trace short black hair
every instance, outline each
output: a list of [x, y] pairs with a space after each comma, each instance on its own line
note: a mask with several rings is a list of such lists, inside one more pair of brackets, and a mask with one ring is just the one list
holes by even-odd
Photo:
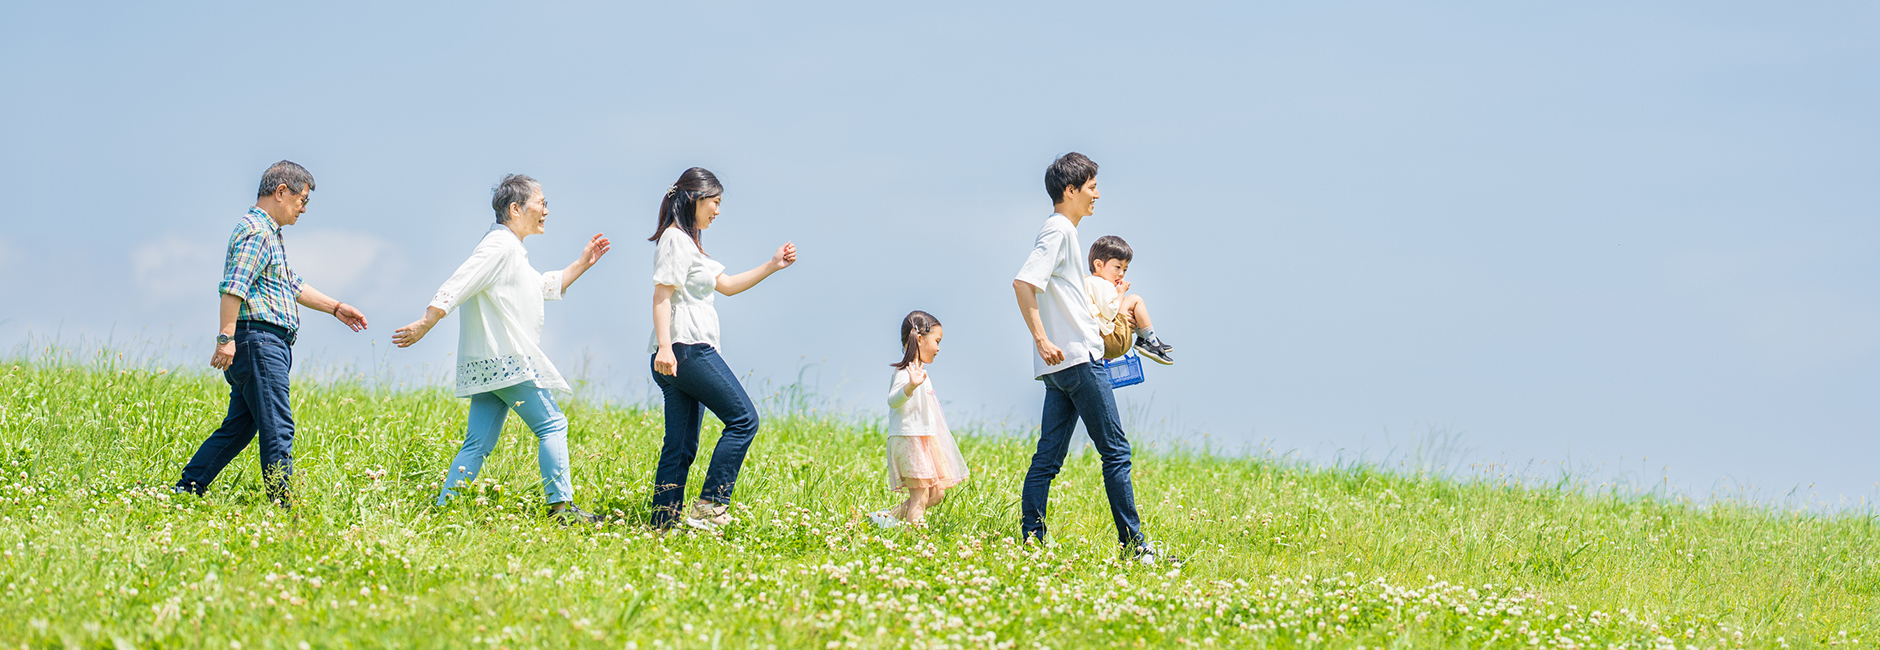
[[1117, 236], [1107, 235], [1097, 239], [1090, 247], [1088, 255], [1088, 263], [1093, 273], [1098, 262], [1114, 259], [1128, 262], [1133, 259], [1133, 251], [1126, 241]]
[[271, 195], [283, 184], [296, 194], [314, 189], [314, 180], [310, 173], [303, 166], [287, 160], [282, 160], [270, 166], [264, 173], [258, 190], [257, 199]]
[[1052, 198], [1054, 204], [1062, 203], [1065, 190], [1072, 187], [1080, 187], [1097, 176], [1099, 166], [1092, 160], [1080, 153], [1070, 152], [1059, 157], [1047, 168], [1045, 176], [1045, 185], [1047, 192]]
[[507, 211], [510, 205], [522, 205], [527, 203], [538, 190], [539, 184], [534, 178], [520, 174], [507, 174], [492, 191], [492, 205], [497, 223], [506, 224], [508, 217]]

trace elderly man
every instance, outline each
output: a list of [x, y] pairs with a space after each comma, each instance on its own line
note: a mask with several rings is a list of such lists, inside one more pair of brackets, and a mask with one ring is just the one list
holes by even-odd
[[216, 476], [259, 434], [262, 475], [270, 500], [284, 507], [291, 507], [292, 450], [294, 426], [289, 400], [289, 372], [300, 319], [296, 303], [333, 315], [355, 332], [367, 329], [366, 319], [358, 309], [331, 298], [303, 282], [290, 268], [281, 229], [296, 223], [306, 209], [315, 184], [308, 170], [285, 159], [271, 166], [262, 177], [256, 203], [237, 223], [227, 245], [225, 268], [220, 285], [220, 327], [210, 365], [223, 372], [231, 388], [228, 411], [220, 427], [206, 439], [183, 470], [174, 491], [203, 495]]

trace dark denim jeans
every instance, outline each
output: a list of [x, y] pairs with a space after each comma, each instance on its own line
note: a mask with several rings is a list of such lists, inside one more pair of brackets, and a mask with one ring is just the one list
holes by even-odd
[[685, 487], [689, 471], [697, 452], [704, 409], [708, 409], [724, 423], [724, 430], [714, 450], [700, 494], [701, 499], [723, 504], [729, 503], [742, 463], [759, 427], [759, 417], [752, 401], [737, 379], [713, 347], [707, 344], [673, 344], [676, 361], [676, 377], [653, 372], [653, 379], [664, 395], [665, 435], [654, 485], [652, 523], [656, 528], [670, 526], [678, 521], [683, 512]]
[[236, 352], [231, 364], [223, 373], [231, 388], [227, 413], [220, 427], [205, 440], [182, 471], [177, 487], [199, 495], [204, 493], [223, 469], [260, 434], [259, 457], [269, 498], [287, 503], [289, 483], [293, 472], [292, 451], [294, 424], [289, 402], [289, 372], [292, 362], [291, 343], [276, 332], [239, 325], [234, 335]]
[[1042, 377], [1046, 387], [1040, 439], [1024, 484], [1022, 500], [1022, 534], [1027, 539], [1043, 539], [1046, 534], [1045, 522], [1050, 485], [1060, 470], [1067, 454], [1077, 421], [1080, 417], [1101, 459], [1105, 490], [1121, 544], [1134, 545], [1143, 542], [1131, 481], [1131, 449], [1121, 425], [1107, 370], [1094, 363], [1082, 363]]

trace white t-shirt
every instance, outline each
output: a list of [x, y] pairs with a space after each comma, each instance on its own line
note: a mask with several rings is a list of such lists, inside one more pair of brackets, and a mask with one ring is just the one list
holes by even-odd
[[1092, 275], [1085, 277], [1084, 286], [1093, 304], [1091, 305], [1093, 317], [1098, 321], [1100, 332], [1104, 335], [1111, 335], [1115, 329], [1115, 319], [1120, 309], [1122, 295], [1115, 284], [1099, 276]]
[[1086, 293], [1083, 280], [1087, 271], [1085, 256], [1074, 225], [1067, 217], [1055, 213], [1046, 220], [1026, 261], [1015, 278], [1031, 285], [1039, 292], [1037, 298], [1040, 316], [1047, 338], [1065, 353], [1060, 364], [1049, 365], [1033, 351], [1034, 374], [1037, 378], [1101, 357], [1104, 348], [1098, 323], [1091, 313], [1092, 302]]
[[456, 372], [456, 396], [463, 397], [533, 381], [542, 389], [572, 390], [540, 348], [544, 319], [543, 301], [562, 299], [562, 270], [538, 272], [530, 266], [524, 246], [508, 227], [495, 223], [467, 259], [440, 288], [429, 305], [448, 313], [459, 311], [460, 333]]
[[[671, 297], [670, 339], [672, 343], [704, 343], [719, 349], [720, 327], [713, 303], [716, 292], [716, 278], [726, 270], [724, 265], [706, 256], [690, 236], [677, 227], [670, 227], [661, 234], [654, 260], [653, 284], [675, 287]], [[648, 353], [658, 353], [658, 336], [654, 331], [649, 342]]]

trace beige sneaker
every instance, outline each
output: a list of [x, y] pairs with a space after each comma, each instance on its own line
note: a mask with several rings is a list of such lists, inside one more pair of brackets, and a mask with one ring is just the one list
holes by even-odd
[[694, 503], [687, 513], [684, 520], [687, 525], [697, 529], [709, 531], [732, 523], [733, 519], [729, 513], [727, 505], [701, 500]]

